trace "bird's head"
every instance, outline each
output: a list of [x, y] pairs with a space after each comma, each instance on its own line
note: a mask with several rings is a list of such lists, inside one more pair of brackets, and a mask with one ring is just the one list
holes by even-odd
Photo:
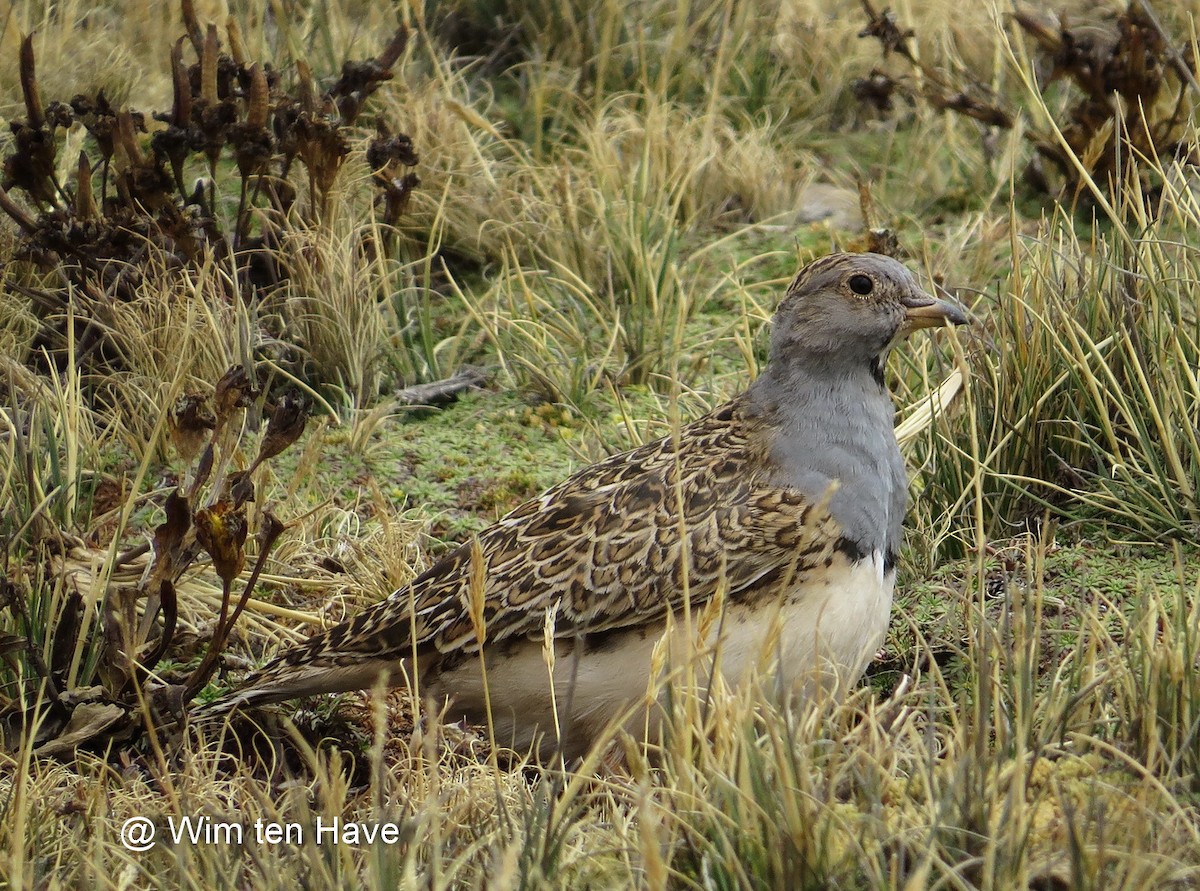
[[794, 279], [773, 320], [769, 360], [771, 364], [818, 363], [835, 367], [863, 364], [877, 371], [891, 344], [920, 328], [969, 322], [962, 308], [948, 301], [935, 298], [922, 289], [909, 269], [893, 258], [873, 253], [837, 253], [819, 259], [804, 267]]

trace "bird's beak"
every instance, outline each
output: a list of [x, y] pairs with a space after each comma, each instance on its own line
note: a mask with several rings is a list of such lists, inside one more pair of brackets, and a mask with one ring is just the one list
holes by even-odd
[[969, 324], [971, 320], [962, 308], [949, 301], [935, 298], [924, 292], [917, 292], [901, 299], [901, 303], [905, 308], [904, 332], [908, 333], [923, 328], [940, 326], [947, 323], [955, 325]]

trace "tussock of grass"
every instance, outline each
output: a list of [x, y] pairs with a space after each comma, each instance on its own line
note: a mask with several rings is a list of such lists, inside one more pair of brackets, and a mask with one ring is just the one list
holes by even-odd
[[1085, 246], [1061, 220], [1041, 238], [1014, 244], [1014, 274], [1001, 287], [994, 326], [979, 335], [976, 349], [989, 353], [987, 361], [972, 360], [981, 452], [978, 456], [961, 447], [963, 425], [949, 418], [931, 437], [925, 453], [938, 463], [925, 482], [952, 499], [934, 495], [930, 502], [950, 505], [948, 517], [957, 515], [972, 495], [972, 474], [982, 471], [991, 533], [1000, 535], [1004, 524], [1023, 519], [1034, 522], [1047, 506], [1070, 517], [1107, 523], [1115, 534], [1145, 539], [1194, 536], [1197, 528], [1197, 483], [1200, 461], [1195, 430], [1200, 429], [1200, 393], [1195, 372], [1200, 355], [1194, 287], [1197, 272], [1193, 252], [1176, 250], [1155, 228], [1131, 246], [1098, 234]]

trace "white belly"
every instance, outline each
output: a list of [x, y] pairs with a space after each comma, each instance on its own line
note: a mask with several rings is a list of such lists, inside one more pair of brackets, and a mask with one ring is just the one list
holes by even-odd
[[779, 638], [763, 640], [771, 621], [768, 615], [757, 615], [723, 637], [722, 673], [736, 685], [752, 667], [765, 667], [761, 658], [778, 657], [777, 669], [789, 686], [808, 690], [814, 678], [819, 678], [823, 686], [835, 685], [837, 693], [843, 693], [857, 682], [881, 645], [887, 632], [896, 572], [884, 572], [882, 553], [852, 565], [848, 560], [836, 560], [819, 579], [806, 579], [778, 608]]
[[[807, 579], [776, 604], [729, 604], [722, 619], [714, 617], [702, 646], [675, 617], [668, 652], [660, 648], [659, 664], [675, 687], [689, 657], [699, 656], [694, 678], [706, 685], [712, 664], [732, 687], [746, 683], [754, 673], [776, 673], [788, 688], [807, 696], [820, 689], [840, 694], [856, 683], [886, 634], [894, 584], [895, 572], [884, 573], [882, 554], [853, 565], [839, 557], [819, 580]], [[651, 684], [655, 650], [668, 626], [663, 621], [637, 629], [607, 635], [598, 640], [556, 642], [553, 694], [567, 757], [583, 754], [612, 721], [624, 718], [626, 729], [639, 738], [647, 725], [654, 734], [661, 717], [661, 671]], [[497, 742], [523, 752], [538, 740], [544, 757], [555, 750], [555, 710], [551, 708], [551, 684], [541, 641], [524, 641], [515, 646], [487, 649], [488, 687]], [[485, 723], [484, 694], [477, 658], [441, 673], [422, 691], [452, 700], [446, 718]]]

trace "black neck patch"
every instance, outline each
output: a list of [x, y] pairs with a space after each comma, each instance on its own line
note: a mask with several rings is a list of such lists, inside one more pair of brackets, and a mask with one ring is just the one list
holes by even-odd
[[895, 551], [889, 548], [886, 553], [884, 559], [884, 570], [885, 574], [894, 570], [895, 569], [898, 557]]
[[855, 563], [866, 559], [868, 555], [866, 550], [857, 542], [847, 537], [843, 536], [837, 539], [834, 544], [834, 549], [848, 558]]
[[[851, 562], [856, 563], [867, 559], [871, 554], [859, 543], [845, 536], [840, 536], [834, 544], [834, 550], [848, 558]], [[897, 553], [890, 548], [884, 553], [883, 568], [885, 574], [892, 571], [895, 567], [897, 562]]]
[[885, 388], [885, 380], [883, 366], [883, 360], [881, 356], [877, 356], [872, 358], [869, 364], [869, 368], [872, 378], [881, 388]]

